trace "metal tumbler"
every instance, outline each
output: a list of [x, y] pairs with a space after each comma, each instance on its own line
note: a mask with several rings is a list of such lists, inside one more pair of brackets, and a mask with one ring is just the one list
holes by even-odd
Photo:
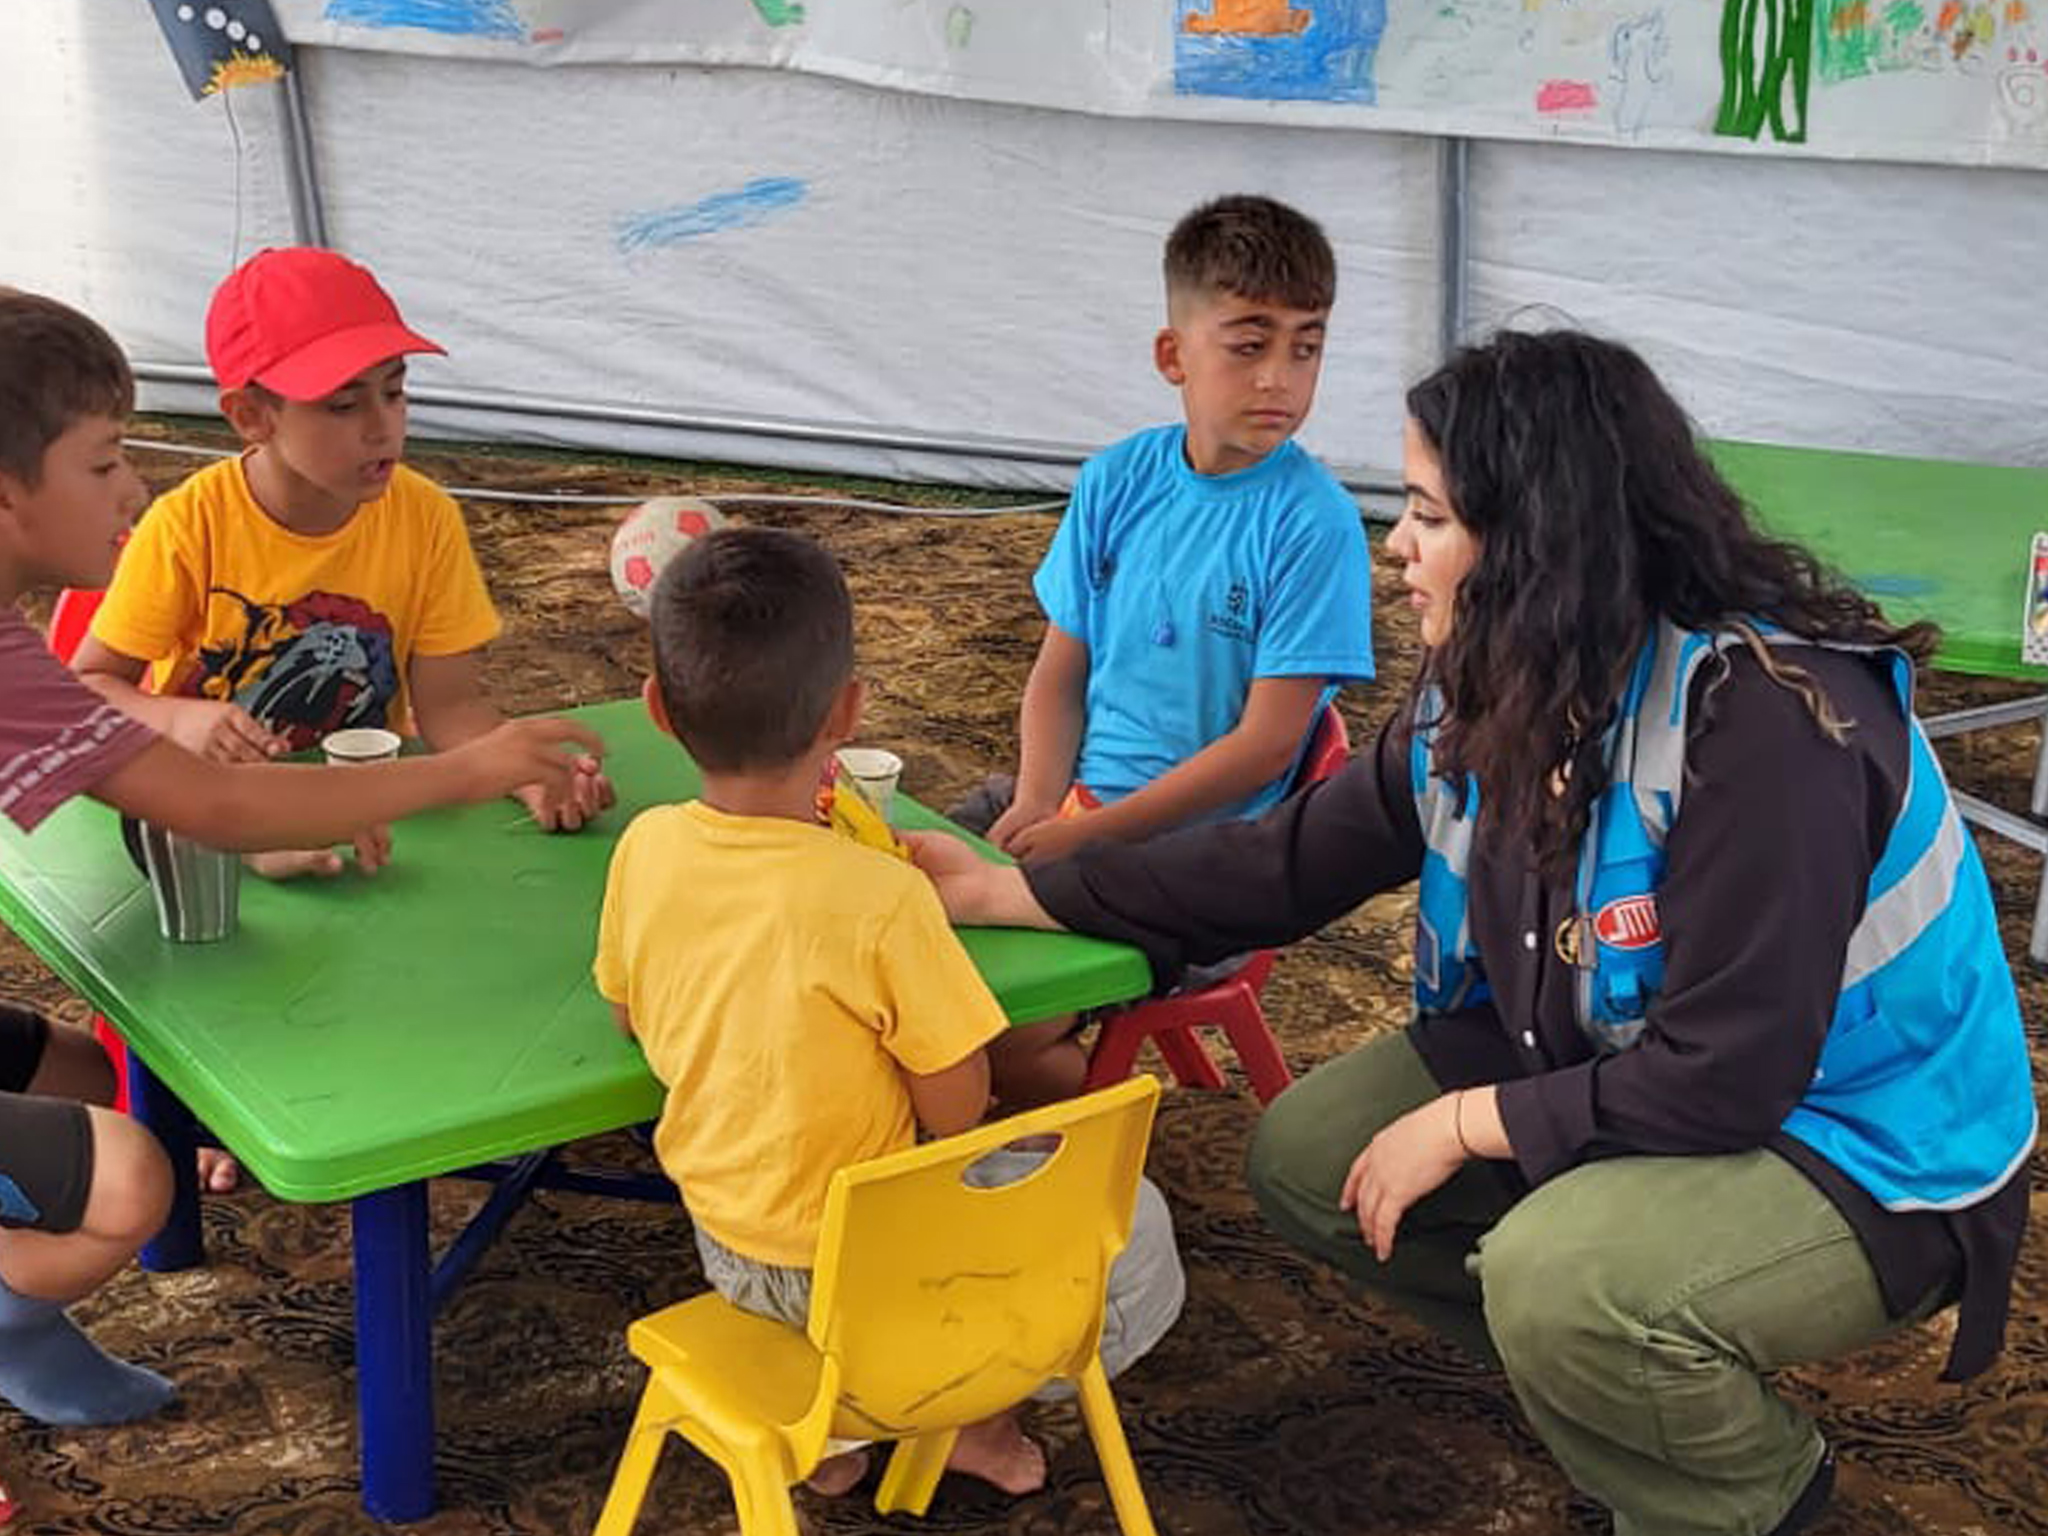
[[212, 942], [232, 936], [237, 927], [239, 886], [242, 867], [240, 855], [211, 848], [147, 822], [139, 827], [143, 860], [157, 908], [160, 931], [166, 939], [183, 943]]

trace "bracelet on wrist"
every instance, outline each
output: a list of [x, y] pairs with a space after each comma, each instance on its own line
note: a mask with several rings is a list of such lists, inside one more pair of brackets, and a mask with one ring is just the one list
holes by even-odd
[[1462, 1108], [1465, 1097], [1471, 1089], [1459, 1089], [1453, 1095], [1453, 1121], [1454, 1135], [1461, 1152], [1469, 1158], [1477, 1155], [1465, 1137], [1462, 1127]]

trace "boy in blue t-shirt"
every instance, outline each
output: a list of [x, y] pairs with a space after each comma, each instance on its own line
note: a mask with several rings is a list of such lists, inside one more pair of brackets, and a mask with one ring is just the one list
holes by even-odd
[[[1047, 860], [1099, 839], [1134, 840], [1189, 822], [1257, 814], [1284, 796], [1321, 708], [1345, 681], [1372, 678], [1369, 554], [1356, 502], [1293, 438], [1312, 405], [1336, 278], [1333, 249], [1313, 220], [1264, 196], [1227, 196], [1194, 209], [1170, 233], [1163, 261], [1169, 321], [1155, 338], [1154, 365], [1181, 392], [1186, 422], [1142, 431], [1088, 460], [1034, 586], [1049, 622], [1020, 706], [1020, 763], [1013, 790], [997, 780], [955, 815], [1021, 859]], [[1034, 1102], [1078, 1090], [1086, 1060], [1067, 1020], [1011, 1030], [990, 1054], [999, 1092], [1010, 1103]]]

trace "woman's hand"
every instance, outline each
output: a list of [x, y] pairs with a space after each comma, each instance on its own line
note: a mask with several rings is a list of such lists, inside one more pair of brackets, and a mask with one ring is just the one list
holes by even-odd
[[1399, 1225], [1408, 1208], [1446, 1182], [1470, 1156], [1458, 1134], [1457, 1113], [1460, 1090], [1428, 1102], [1382, 1128], [1355, 1159], [1343, 1185], [1339, 1208], [1355, 1212], [1362, 1238], [1382, 1264], [1390, 1259]]
[[901, 840], [910, 850], [912, 862], [936, 884], [971, 877], [979, 873], [986, 860], [959, 836], [937, 831], [907, 831], [899, 834]]
[[1056, 931], [1060, 925], [1037, 903], [1017, 866], [988, 862], [963, 840], [940, 832], [907, 832], [899, 834], [911, 853], [912, 862], [933, 882], [950, 921], [957, 925], [970, 924], [1031, 927]]
[[959, 837], [938, 831], [912, 831], [898, 834], [910, 853], [912, 863], [933, 882], [950, 921], [969, 924], [987, 921], [987, 879], [989, 872], [1003, 867], [991, 864]]

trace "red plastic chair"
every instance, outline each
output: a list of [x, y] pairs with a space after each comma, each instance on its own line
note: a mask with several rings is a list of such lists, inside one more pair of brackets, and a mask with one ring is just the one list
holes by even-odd
[[[66, 589], [60, 592], [53, 606], [47, 637], [48, 646], [57, 659], [68, 664], [88, 631], [91, 620], [105, 595], [102, 589]], [[125, 1043], [105, 1017], [96, 1013], [93, 1018], [93, 1032], [109, 1056], [115, 1071], [117, 1088], [114, 1108], [124, 1111], [129, 1109]]]
[[[1258, 996], [1273, 968], [1276, 951], [1260, 949], [1230, 976], [1201, 990], [1147, 999], [1104, 1016], [1089, 1060], [1084, 1089], [1091, 1091], [1130, 1076], [1143, 1042], [1151, 1040], [1179, 1085], [1217, 1090], [1227, 1087], [1227, 1080], [1195, 1032], [1202, 1025], [1220, 1029], [1229, 1042], [1261, 1103], [1268, 1103], [1293, 1082], [1292, 1075], [1264, 1017]], [[1347, 732], [1334, 705], [1324, 706], [1296, 777], [1304, 785], [1329, 777], [1345, 763], [1350, 751]]]
[[48, 647], [56, 657], [68, 665], [89, 629], [91, 620], [104, 598], [104, 590], [66, 588], [60, 592], [53, 606], [47, 637]]

